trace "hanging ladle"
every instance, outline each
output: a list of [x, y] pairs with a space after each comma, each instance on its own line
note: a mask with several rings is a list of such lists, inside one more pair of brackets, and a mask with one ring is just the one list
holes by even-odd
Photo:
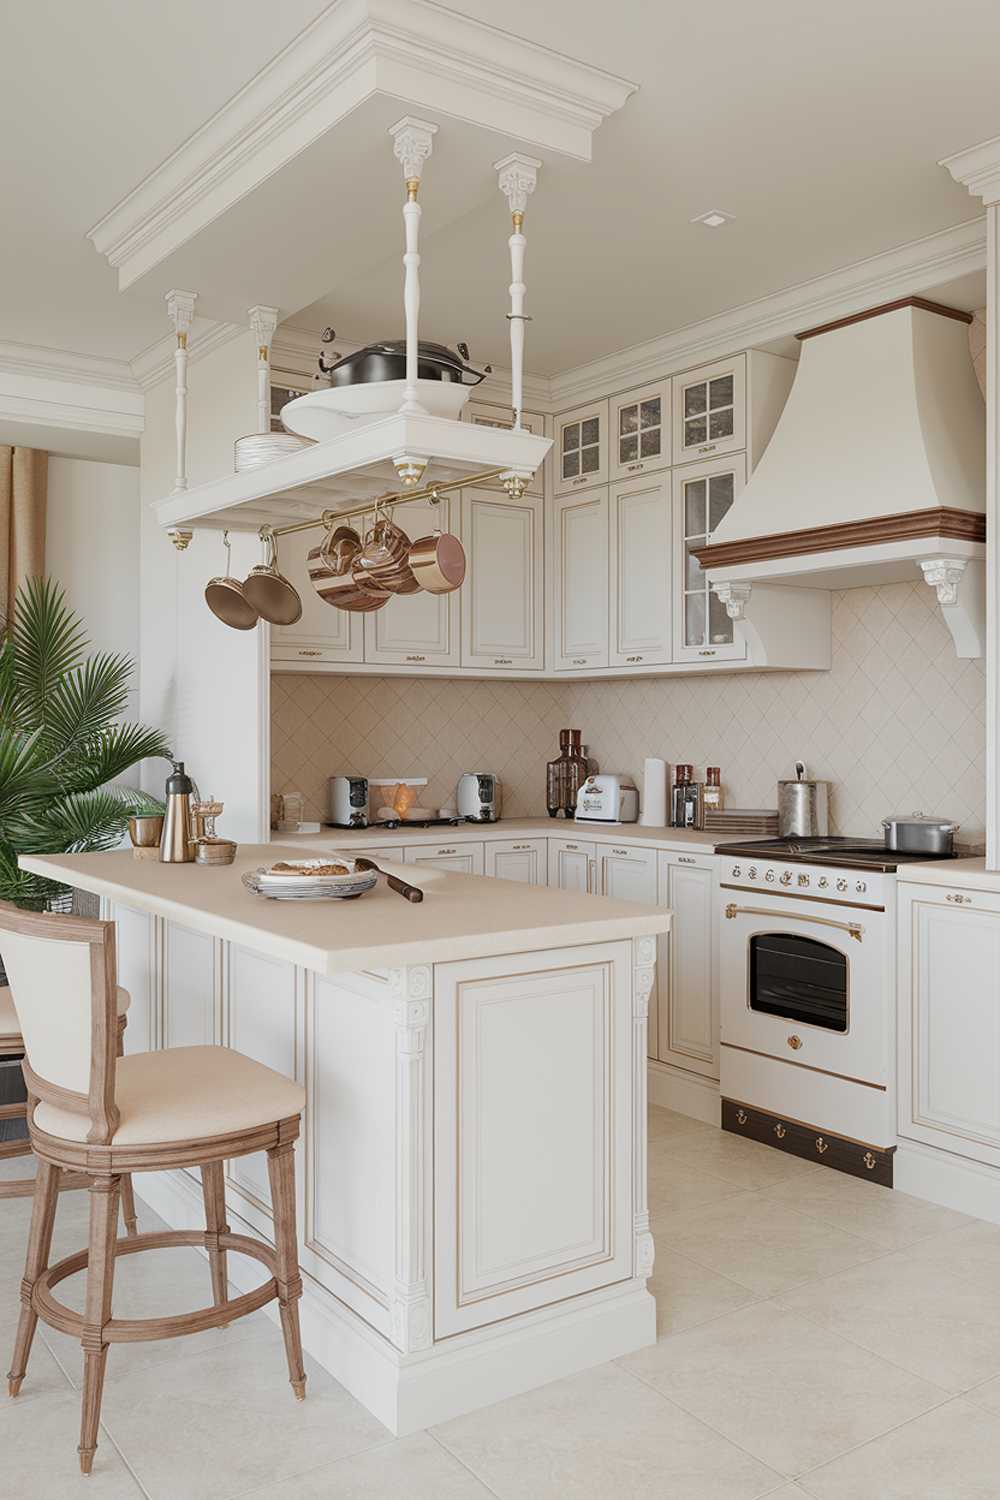
[[258, 623], [259, 616], [257, 610], [245, 595], [243, 583], [231, 575], [231, 548], [228, 529], [223, 534], [223, 540], [226, 551], [226, 575], [211, 578], [205, 588], [204, 595], [209, 608], [222, 622], [234, 629], [250, 630]]

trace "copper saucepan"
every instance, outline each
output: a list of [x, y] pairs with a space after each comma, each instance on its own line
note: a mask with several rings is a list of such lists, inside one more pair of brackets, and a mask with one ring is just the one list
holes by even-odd
[[387, 603], [390, 596], [386, 590], [376, 588], [367, 579], [363, 588], [353, 575], [353, 566], [362, 546], [361, 538], [351, 527], [340, 526], [327, 534], [320, 546], [310, 550], [307, 563], [310, 579], [319, 598], [332, 606], [353, 612], [370, 612], [381, 608]]
[[394, 594], [408, 594], [417, 592], [420, 586], [409, 565], [410, 539], [397, 525], [377, 511], [375, 522], [367, 534], [364, 546], [358, 555], [353, 566], [357, 578], [371, 583], [381, 590]]
[[235, 629], [248, 630], [256, 626], [259, 618], [258, 611], [246, 596], [242, 582], [231, 575], [231, 547], [228, 530], [222, 535], [226, 552], [226, 574], [210, 579], [204, 590], [204, 595], [209, 608], [222, 622]]
[[243, 584], [243, 595], [262, 618], [273, 624], [288, 625], [296, 623], [302, 616], [302, 604], [300, 596], [290, 581], [281, 574], [277, 567], [277, 549], [274, 536], [269, 531], [265, 538], [269, 545], [269, 559], [266, 563], [256, 565], [249, 573]]
[[420, 588], [434, 595], [446, 594], [458, 589], [463, 583], [466, 572], [466, 557], [461, 542], [454, 534], [438, 532], [419, 538], [411, 544], [408, 557], [409, 567]]

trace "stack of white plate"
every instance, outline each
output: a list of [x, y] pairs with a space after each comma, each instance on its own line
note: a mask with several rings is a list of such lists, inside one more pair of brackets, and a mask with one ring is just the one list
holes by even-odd
[[234, 445], [234, 466], [237, 473], [270, 463], [291, 453], [300, 451], [313, 445], [311, 440], [288, 432], [273, 431], [268, 433], [252, 434], [238, 438]]
[[[352, 860], [334, 855], [328, 858], [287, 862], [292, 868], [277, 872], [271, 867], [262, 867], [244, 874], [243, 883], [255, 893], [272, 899], [285, 900], [348, 899], [361, 895], [376, 886], [377, 872], [357, 870]], [[344, 865], [347, 873], [337, 875], [322, 873], [332, 863]]]

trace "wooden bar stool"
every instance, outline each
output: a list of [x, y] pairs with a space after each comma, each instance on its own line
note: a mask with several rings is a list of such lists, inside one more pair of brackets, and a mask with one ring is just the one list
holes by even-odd
[[[17, 1013], [26, 1048], [25, 1074], [30, 1100], [29, 1131], [38, 1166], [19, 1320], [9, 1378], [9, 1395], [19, 1393], [38, 1319], [80, 1339], [85, 1354], [79, 1456], [81, 1471], [90, 1473], [96, 1448], [107, 1354], [110, 1343], [174, 1337], [229, 1323], [278, 1299], [290, 1379], [296, 1398], [304, 1398], [305, 1382], [297, 1305], [303, 1289], [297, 1261], [293, 1144], [299, 1133], [305, 1091], [296, 1083], [226, 1047], [189, 1047], [117, 1056], [115, 927], [111, 921], [25, 912], [0, 901], [0, 946], [17, 1000]], [[111, 1313], [115, 1257], [155, 1247], [203, 1245], [210, 1259], [213, 1304], [193, 1312], [149, 1319], [115, 1319]], [[206, 1231], [164, 1231], [115, 1240], [122, 1174], [200, 1166], [206, 1214]], [[225, 1217], [223, 1161], [264, 1150], [267, 1154], [274, 1218], [275, 1248], [231, 1231]], [[60, 1172], [85, 1172], [91, 1179], [89, 1248], [48, 1267]], [[263, 1262], [272, 1278], [251, 1292], [227, 1301], [227, 1253], [233, 1249]], [[86, 1267], [85, 1311], [80, 1315], [57, 1300], [52, 1290], [60, 1281]]]
[[[20, 1057], [25, 1049], [9, 986], [0, 986], [0, 1057]], [[131, 1177], [123, 1174], [121, 1190], [122, 1209], [127, 1235], [137, 1235], [137, 1221]], [[116, 990], [118, 1041], [118, 1056], [122, 1055], [124, 1033], [130, 1001], [129, 993], [119, 985]], [[34, 1193], [34, 1178], [0, 1181], [0, 1199], [27, 1196]], [[26, 1137], [0, 1143], [0, 1159], [11, 1159], [32, 1154], [30, 1140]], [[59, 1173], [59, 1191], [90, 1186], [91, 1179], [83, 1173]], [[29, 1105], [27, 1101], [0, 1106], [0, 1119], [26, 1119]]]

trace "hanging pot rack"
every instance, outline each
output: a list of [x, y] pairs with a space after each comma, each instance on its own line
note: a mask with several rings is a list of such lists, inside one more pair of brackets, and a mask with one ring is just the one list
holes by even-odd
[[343, 510], [326, 510], [318, 517], [278, 526], [262, 525], [258, 533], [262, 541], [276, 537], [322, 527], [326, 529], [348, 519], [414, 501], [429, 499], [435, 504], [444, 493], [498, 480], [506, 471], [498, 468], [450, 481], [426, 484], [422, 489], [391, 492], [370, 499], [363, 504]]

